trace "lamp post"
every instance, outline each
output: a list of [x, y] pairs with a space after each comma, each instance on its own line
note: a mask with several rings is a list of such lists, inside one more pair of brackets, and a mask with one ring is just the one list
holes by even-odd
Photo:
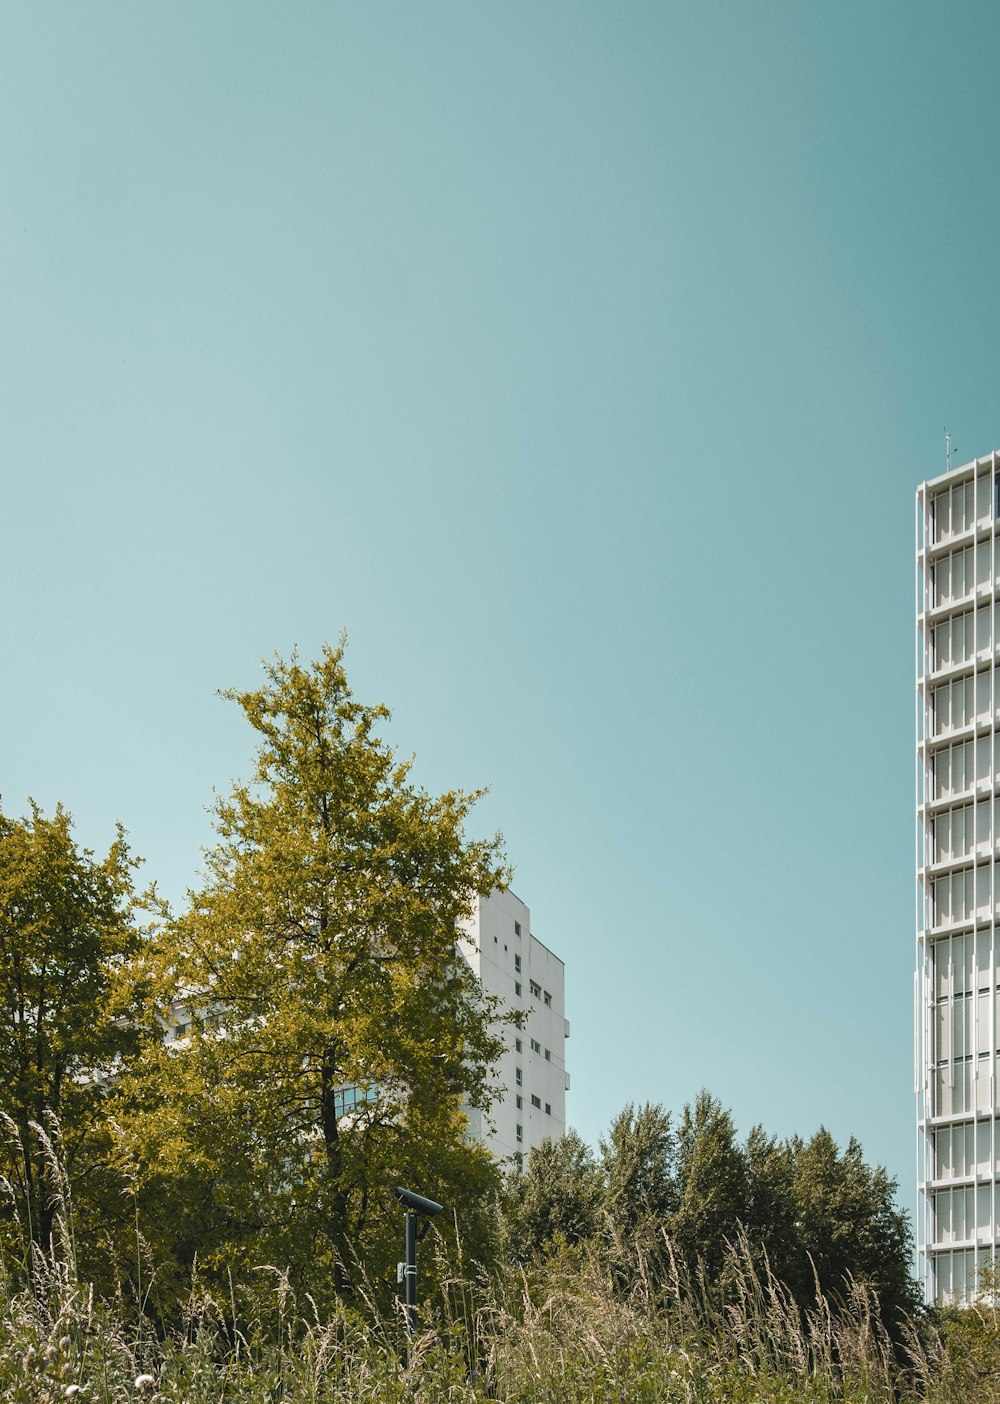
[[[437, 1202], [398, 1186], [395, 1191], [396, 1196], [406, 1210], [404, 1247], [405, 1261], [398, 1265], [397, 1280], [404, 1284], [405, 1316], [408, 1334], [412, 1334], [416, 1324], [416, 1247], [430, 1229], [430, 1218], [442, 1212], [443, 1206]], [[418, 1214], [424, 1216], [425, 1221], [418, 1232], [417, 1221]]]

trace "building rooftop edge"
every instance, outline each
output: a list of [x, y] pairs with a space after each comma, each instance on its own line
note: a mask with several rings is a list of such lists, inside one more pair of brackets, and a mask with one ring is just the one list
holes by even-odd
[[997, 449], [968, 461], [934, 477], [925, 480], [916, 488], [918, 492], [935, 487], [963, 474], [968, 473], [981, 465], [993, 462], [1000, 449]]
[[[565, 961], [554, 952], [546, 943], [542, 941], [529, 930], [528, 935], [557, 961], [565, 966]], [[528, 910], [531, 911], [527, 903], [519, 897], [512, 887], [501, 889], [504, 893], [512, 896]]]

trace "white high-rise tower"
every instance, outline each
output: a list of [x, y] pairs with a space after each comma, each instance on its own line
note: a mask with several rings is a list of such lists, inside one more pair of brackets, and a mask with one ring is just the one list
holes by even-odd
[[917, 743], [916, 1082], [918, 1134], [918, 1264], [927, 1302], [960, 1301], [974, 1291], [978, 1269], [997, 1260], [1000, 1223], [1000, 1005], [1000, 651], [1000, 453], [995, 452], [921, 485], [916, 498], [916, 603]]
[[497, 1064], [497, 1100], [487, 1120], [478, 1112], [470, 1112], [469, 1134], [484, 1143], [499, 1159], [520, 1168], [529, 1152], [547, 1138], [557, 1139], [566, 1129], [565, 1095], [570, 1083], [565, 1061], [565, 1041], [569, 1036], [569, 1023], [565, 1016], [563, 961], [531, 933], [529, 908], [509, 890], [478, 899], [472, 916], [460, 931], [459, 948], [488, 994], [499, 998], [503, 1006], [525, 1013], [524, 1028], [503, 1025], [504, 1051]]

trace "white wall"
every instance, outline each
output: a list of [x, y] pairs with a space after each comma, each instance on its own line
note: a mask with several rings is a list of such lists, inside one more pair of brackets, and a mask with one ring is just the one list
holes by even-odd
[[505, 1049], [496, 1066], [497, 1099], [487, 1118], [470, 1118], [469, 1134], [481, 1140], [501, 1160], [525, 1155], [547, 1137], [560, 1137], [566, 1130], [565, 1099], [568, 1080], [565, 1061], [566, 1022], [563, 962], [531, 933], [529, 908], [509, 890], [478, 901], [475, 913], [460, 935], [460, 949], [481, 981], [485, 993], [500, 998], [507, 1007], [525, 1011], [524, 1027], [499, 1026]]

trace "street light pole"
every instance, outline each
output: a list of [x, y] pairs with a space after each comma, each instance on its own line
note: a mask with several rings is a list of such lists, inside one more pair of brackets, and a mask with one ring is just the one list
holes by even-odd
[[407, 1210], [405, 1224], [405, 1262], [403, 1266], [405, 1290], [405, 1317], [408, 1334], [412, 1334], [416, 1326], [416, 1304], [417, 1300], [416, 1279], [417, 1215], [414, 1210]]
[[[416, 1260], [417, 1245], [430, 1228], [430, 1218], [442, 1212], [442, 1205], [412, 1191], [397, 1186], [394, 1193], [406, 1210], [404, 1252], [405, 1260], [398, 1266], [398, 1280], [404, 1284], [405, 1319], [408, 1337], [412, 1335], [417, 1323]], [[425, 1215], [425, 1221], [419, 1233], [417, 1229], [417, 1214]]]

